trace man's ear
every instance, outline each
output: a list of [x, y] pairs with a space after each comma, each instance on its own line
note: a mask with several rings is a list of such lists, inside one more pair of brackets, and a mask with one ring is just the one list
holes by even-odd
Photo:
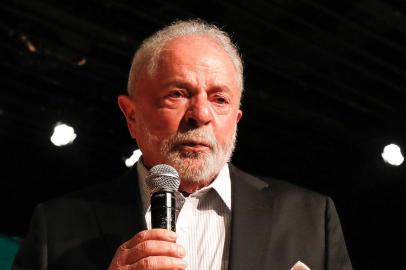
[[119, 95], [117, 101], [118, 101], [118, 105], [120, 108], [126, 119], [127, 125], [132, 138], [136, 139], [135, 132], [136, 123], [135, 114], [135, 106], [134, 102], [129, 96], [125, 95]]
[[243, 114], [244, 113], [240, 110], [238, 110], [237, 115], [237, 124], [239, 122]]

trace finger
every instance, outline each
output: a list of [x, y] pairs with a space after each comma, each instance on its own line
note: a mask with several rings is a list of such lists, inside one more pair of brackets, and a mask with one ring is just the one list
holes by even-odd
[[140, 243], [131, 249], [129, 249], [125, 252], [122, 252], [123, 256], [119, 258], [120, 262], [122, 265], [134, 263], [144, 258], [152, 256], [165, 256], [179, 258], [183, 258], [185, 255], [185, 251], [183, 247], [179, 244], [165, 241], [153, 240], [149, 240]]
[[175, 242], [176, 240], [176, 233], [172, 231], [164, 229], [152, 229], [150, 230], [145, 230], [138, 233], [132, 238], [125, 243], [123, 244], [124, 248], [130, 249], [140, 243], [149, 240], [158, 240], [171, 242]]
[[186, 264], [184, 260], [183, 259], [163, 256], [153, 256], [145, 258], [144, 258], [133, 264], [127, 267], [126, 268], [126, 269], [133, 270], [143, 270], [147, 269], [154, 270], [182, 270], [186, 268]]
[[129, 250], [122, 247], [124, 246], [122, 245], [117, 249], [108, 269], [109, 270], [116, 270], [123, 269], [127, 266], [123, 266], [125, 265], [126, 253], [128, 253]]

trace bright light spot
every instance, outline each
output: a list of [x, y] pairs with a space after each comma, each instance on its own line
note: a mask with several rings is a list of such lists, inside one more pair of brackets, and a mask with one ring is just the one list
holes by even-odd
[[85, 58], [81, 58], [81, 59], [77, 61], [77, 65], [82, 66], [86, 64], [87, 63], [87, 59]]
[[135, 149], [137, 150], [134, 150], [132, 155], [128, 158], [125, 161], [125, 163], [127, 167], [131, 167], [136, 163], [141, 156], [142, 154], [140, 150], [139, 149]]
[[385, 146], [382, 154], [381, 155], [385, 162], [386, 162], [392, 165], [397, 166], [401, 165], [403, 163], [404, 159], [403, 155], [402, 155], [400, 147], [394, 144], [390, 144], [386, 146]]
[[59, 123], [58, 122], [54, 128], [54, 131], [50, 139], [52, 143], [56, 146], [64, 146], [73, 142], [77, 135], [72, 127], [65, 124]]

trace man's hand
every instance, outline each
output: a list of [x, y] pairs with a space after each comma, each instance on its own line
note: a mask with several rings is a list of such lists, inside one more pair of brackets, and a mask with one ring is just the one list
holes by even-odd
[[185, 252], [184, 248], [176, 243], [176, 233], [165, 229], [153, 229], [141, 231], [131, 239], [123, 244], [118, 248], [108, 270], [127, 270], [150, 269], [186, 269], [186, 264], [182, 258], [185, 256]]

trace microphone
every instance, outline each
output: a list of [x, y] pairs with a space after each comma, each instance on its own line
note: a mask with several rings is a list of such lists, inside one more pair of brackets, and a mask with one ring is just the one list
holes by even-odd
[[180, 184], [179, 173], [172, 167], [165, 164], [160, 164], [151, 168], [146, 179], [146, 184], [151, 194], [151, 220], [152, 228], [161, 228], [176, 231], [176, 222], [175, 215], [176, 211], [175, 198], [175, 193], [178, 189]]

